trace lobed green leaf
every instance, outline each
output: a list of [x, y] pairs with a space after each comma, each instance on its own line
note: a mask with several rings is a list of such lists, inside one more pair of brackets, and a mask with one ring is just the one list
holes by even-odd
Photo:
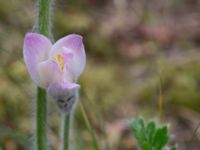
[[[157, 128], [156, 125], [155, 121], [149, 121], [145, 126], [145, 123], [143, 119], [141, 118], [137, 119], [134, 119], [132, 120], [130, 125], [133, 136], [135, 137], [141, 150], [163, 150], [167, 144], [169, 140], [168, 129], [167, 125], [160, 128]], [[169, 150], [176, 150], [176, 147], [174, 147]]]

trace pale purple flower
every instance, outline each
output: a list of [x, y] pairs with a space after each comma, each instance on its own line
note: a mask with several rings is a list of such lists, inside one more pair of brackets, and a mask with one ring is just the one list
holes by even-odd
[[24, 40], [23, 52], [25, 63], [32, 79], [36, 84], [38, 86], [42, 88], [47, 89], [48, 94], [58, 101], [61, 108], [62, 103], [62, 110], [68, 111], [72, 106], [76, 98], [77, 92], [80, 86], [76, 82], [78, 78], [83, 71], [86, 63], [86, 58], [85, 51], [81, 36], [76, 34], [71, 34], [60, 39], [53, 45], [50, 40], [46, 37], [40, 34], [36, 33], [27, 33]]

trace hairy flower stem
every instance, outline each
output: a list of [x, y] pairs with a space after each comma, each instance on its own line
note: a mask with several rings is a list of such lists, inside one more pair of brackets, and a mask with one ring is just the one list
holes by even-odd
[[[37, 90], [37, 94], [36, 113], [36, 150], [47, 150], [48, 145], [47, 140], [47, 107], [46, 96], [46, 92], [45, 90], [38, 87]], [[50, 28], [51, 21], [50, 18], [51, 18], [50, 14], [51, 0], [39, 0], [37, 1], [38, 9], [38, 16], [36, 24], [36, 28], [39, 33], [44, 35], [48, 37], [51, 33]]]
[[50, 36], [51, 32], [51, 14], [49, 13], [51, 13], [50, 9], [51, 11], [51, 6], [52, 0], [38, 0], [38, 16], [37, 25], [37, 29], [39, 33], [44, 35], [48, 37]]
[[47, 112], [46, 97], [46, 92], [45, 90], [38, 87], [37, 90], [37, 95], [36, 112], [36, 144], [37, 150], [47, 150], [47, 130], [46, 127], [47, 129], [46, 121], [47, 123], [46, 119], [47, 120], [46, 116]]
[[72, 118], [71, 118], [73, 113], [71, 112], [67, 113], [63, 113], [62, 115], [62, 119], [61, 117], [62, 121], [62, 125], [61, 132], [62, 143], [61, 150], [69, 150], [70, 146], [69, 148], [70, 144], [70, 127]]

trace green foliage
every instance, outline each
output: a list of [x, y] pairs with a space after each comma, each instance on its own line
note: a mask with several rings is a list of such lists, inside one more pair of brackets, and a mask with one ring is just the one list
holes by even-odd
[[176, 150], [176, 147], [173, 147], [169, 150]]
[[[141, 118], [139, 119], [133, 119], [131, 122], [131, 129], [132, 133], [136, 139], [141, 150], [164, 150], [164, 149], [166, 145], [169, 141], [168, 128], [167, 126], [159, 127], [161, 128], [157, 127], [155, 121], [150, 121], [145, 124], [144, 120]], [[174, 147], [169, 150], [176, 150], [176, 148]]]

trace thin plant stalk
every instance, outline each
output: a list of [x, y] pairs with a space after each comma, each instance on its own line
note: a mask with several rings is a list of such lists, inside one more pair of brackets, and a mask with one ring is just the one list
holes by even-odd
[[40, 34], [42, 34], [48, 37], [50, 36], [51, 32], [51, 6], [52, 0], [38, 0], [38, 16], [36, 24], [36, 28]]
[[[48, 145], [47, 138], [47, 108], [46, 95], [46, 91], [43, 89], [39, 87], [37, 87], [37, 94], [36, 113], [36, 149], [39, 150], [47, 150]], [[50, 31], [50, 27], [51, 19], [50, 21], [51, 16], [50, 14], [51, 0], [37, 0], [37, 2], [38, 10], [37, 8], [38, 15], [36, 23], [36, 28], [37, 32], [46, 36], [48, 36], [51, 34]]]
[[62, 140], [61, 150], [69, 150], [70, 148], [70, 130], [71, 126], [70, 128], [72, 118], [71, 118], [73, 113], [71, 112], [67, 112], [69, 113], [63, 113], [62, 116], [61, 120], [62, 120], [61, 135], [61, 139], [62, 137], [61, 142]]
[[37, 90], [37, 95], [36, 112], [36, 144], [37, 150], [47, 150], [47, 131], [46, 126], [47, 126], [46, 124], [47, 120], [46, 116], [47, 112], [46, 97], [46, 92], [45, 90], [38, 87]]
[[159, 116], [160, 120], [162, 120], [163, 114], [163, 85], [161, 75], [160, 77], [160, 81], [159, 85], [160, 83], [159, 92]]
[[74, 114], [77, 102], [79, 98], [79, 95], [78, 90], [77, 92], [74, 96], [76, 97], [76, 103], [75, 103], [73, 108], [68, 112], [61, 112], [61, 131], [60, 129], [61, 133], [61, 150], [70, 150], [74, 147], [73, 146], [71, 142], [71, 137], [73, 136], [72, 125], [74, 117]]
[[94, 150], [100, 150], [99, 146], [97, 142], [97, 140], [95, 136], [95, 134], [92, 128], [86, 113], [85, 110], [85, 109], [82, 103], [80, 101], [80, 104], [81, 112], [85, 121], [86, 125], [87, 128], [89, 132], [92, 139], [93, 147], [94, 145]]

